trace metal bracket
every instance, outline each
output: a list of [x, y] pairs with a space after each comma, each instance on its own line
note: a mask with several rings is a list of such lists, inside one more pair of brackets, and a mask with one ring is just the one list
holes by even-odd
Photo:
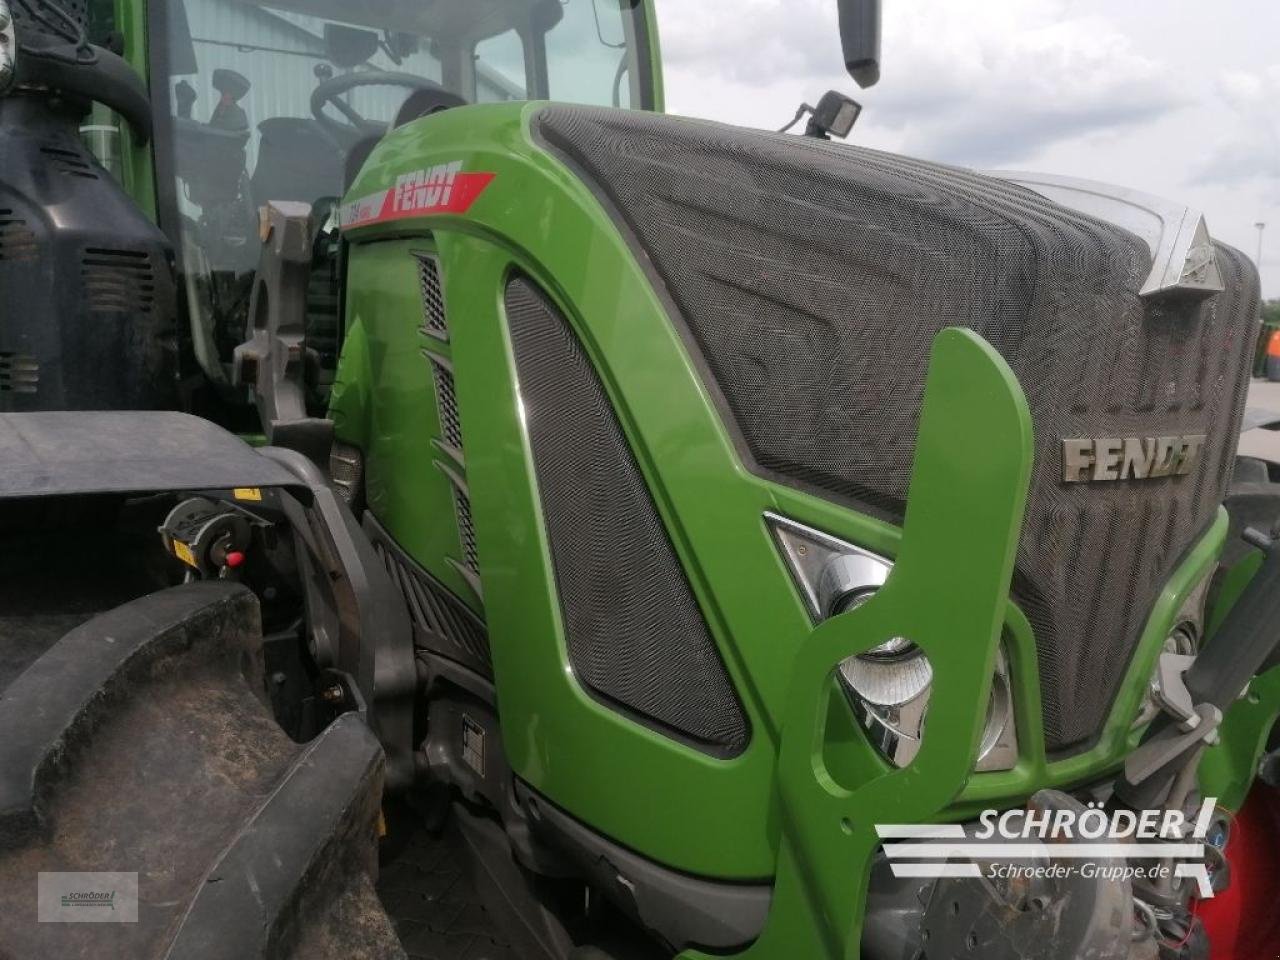
[[1217, 741], [1217, 729], [1222, 719], [1222, 711], [1212, 704], [1195, 704], [1193, 696], [1186, 686], [1185, 675], [1196, 660], [1195, 656], [1166, 651], [1161, 654], [1157, 667], [1157, 680], [1153, 692], [1153, 700], [1176, 722], [1179, 733], [1146, 741], [1128, 756], [1125, 765], [1125, 776], [1129, 783], [1136, 784], [1150, 777], [1198, 742], [1211, 744]]
[[332, 597], [309, 593], [313, 615], [320, 614], [338, 635], [329, 654], [332, 668], [351, 676], [366, 704], [369, 722], [386, 751], [386, 781], [389, 791], [410, 788], [414, 778], [414, 697], [417, 690], [417, 671], [414, 655], [412, 626], [403, 596], [354, 516], [329, 484], [323, 473], [299, 451], [266, 447], [260, 453], [287, 469], [309, 490], [311, 503], [304, 505], [306, 514], [316, 521], [310, 531], [294, 521], [308, 549], [321, 555], [316, 558], [333, 589]]
[[263, 247], [250, 304], [252, 337], [234, 350], [233, 383], [252, 388], [263, 428], [271, 444], [299, 450], [324, 469], [333, 437], [333, 422], [308, 416], [306, 408], [306, 374], [309, 364], [305, 340], [308, 290], [312, 258], [311, 207], [305, 203], [273, 201], [263, 209], [262, 235]]
[[1217, 730], [1223, 718], [1222, 711], [1212, 704], [1199, 704], [1195, 709], [1197, 721], [1189, 726], [1181, 726], [1182, 732], [1147, 741], [1134, 750], [1126, 759], [1124, 767], [1124, 778], [1130, 784], [1139, 784], [1156, 774], [1199, 743], [1212, 744], [1217, 741]]
[[1165, 711], [1178, 720], [1180, 727], [1185, 733], [1195, 729], [1202, 720], [1196, 710], [1192, 697], [1185, 684], [1184, 674], [1195, 661], [1195, 656], [1164, 651], [1160, 656], [1157, 669], [1157, 682], [1154, 692], [1154, 699]]

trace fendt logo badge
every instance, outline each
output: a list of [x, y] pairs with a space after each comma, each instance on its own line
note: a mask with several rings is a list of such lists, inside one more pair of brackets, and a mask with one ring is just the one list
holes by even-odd
[[461, 160], [399, 174], [393, 188], [374, 193], [344, 205], [339, 210], [338, 221], [343, 230], [377, 223], [433, 214], [464, 214], [495, 178], [493, 172], [463, 172]]
[[1206, 438], [1204, 434], [1179, 436], [1114, 438], [1076, 438], [1063, 440], [1063, 482], [1070, 483], [1095, 481], [1142, 480], [1190, 474], [1198, 463]]

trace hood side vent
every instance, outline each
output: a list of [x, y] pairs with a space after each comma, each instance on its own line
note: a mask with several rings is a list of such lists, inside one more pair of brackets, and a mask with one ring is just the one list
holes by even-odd
[[0, 208], [0, 262], [9, 261], [30, 261], [36, 258], [38, 248], [36, 236], [29, 228], [27, 222], [10, 209]]
[[141, 251], [95, 248], [86, 248], [81, 264], [81, 274], [88, 309], [93, 312], [149, 313], [156, 307], [156, 289], [154, 269], [149, 253]]
[[0, 392], [34, 394], [38, 391], [39, 375], [39, 362], [33, 357], [9, 352], [0, 352]]
[[478, 597], [482, 597], [476, 534], [466, 479], [463, 435], [452, 361], [449, 351], [450, 338], [439, 258], [435, 254], [415, 253], [419, 266], [420, 291], [423, 305], [423, 322], [418, 331], [427, 341], [422, 353], [431, 367], [438, 411], [439, 433], [434, 445], [446, 456], [446, 460], [436, 461], [435, 465], [445, 476], [452, 486], [461, 557], [447, 560], [472, 588]]
[[56, 147], [47, 146], [40, 148], [41, 155], [48, 159], [53, 170], [62, 175], [92, 180], [99, 179], [93, 164], [85, 154]]

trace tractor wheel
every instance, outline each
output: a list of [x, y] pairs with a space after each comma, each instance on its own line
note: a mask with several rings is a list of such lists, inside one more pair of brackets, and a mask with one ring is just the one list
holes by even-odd
[[[379, 744], [357, 715], [344, 713], [308, 743], [294, 743], [280, 730], [265, 703], [258, 606], [253, 594], [234, 584], [206, 581], [163, 590], [98, 615], [61, 637], [0, 690], [0, 954], [15, 959], [111, 957], [245, 960], [259, 957], [379, 960], [406, 956], [374, 889], [383, 757]], [[115, 895], [105, 922], [42, 922], [86, 919], [71, 892]], [[70, 880], [65, 873], [100, 874]]]

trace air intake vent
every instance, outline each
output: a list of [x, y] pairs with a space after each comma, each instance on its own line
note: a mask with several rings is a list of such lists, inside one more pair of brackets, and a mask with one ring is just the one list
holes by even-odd
[[530, 282], [518, 277], [507, 286], [506, 305], [520, 386], [572, 668], [581, 683], [597, 697], [649, 727], [717, 756], [736, 755], [748, 744], [748, 722], [638, 466], [596, 372], [567, 322]]
[[88, 309], [93, 312], [150, 313], [155, 305], [155, 278], [151, 259], [147, 252], [94, 248], [87, 248], [82, 261], [82, 276]]
[[436, 386], [442, 439], [450, 446], [459, 451], [463, 450], [461, 428], [453, 376], [451, 369], [441, 358], [429, 356], [433, 371]]
[[35, 234], [30, 230], [25, 220], [18, 216], [10, 209], [0, 208], [0, 262], [9, 261], [29, 261], [35, 259], [37, 254], [37, 243]]
[[0, 393], [36, 394], [38, 388], [39, 374], [39, 363], [34, 357], [8, 352], [0, 352]]
[[[440, 428], [440, 440], [438, 444], [451, 460], [450, 464], [436, 463], [452, 484], [462, 558], [460, 562], [449, 560], [477, 593], [481, 594], [476, 536], [465, 474], [462, 431], [451, 359], [429, 345], [423, 352], [431, 365], [435, 384]], [[424, 320], [419, 332], [428, 338], [447, 344], [449, 337], [442, 287], [440, 264], [434, 255], [417, 253]]]
[[448, 331], [438, 259], [431, 255], [419, 254], [420, 270], [420, 286], [424, 311], [424, 323], [420, 331], [425, 335], [444, 341], [448, 341]]
[[99, 179], [92, 164], [86, 155], [78, 152], [59, 148], [47, 146], [40, 148], [40, 152], [49, 162], [50, 167], [56, 172], [66, 176], [95, 180]]
[[423, 639], [428, 649], [472, 666], [488, 676], [492, 676], [490, 648], [485, 625], [470, 609], [406, 554], [373, 517], [367, 514], [364, 523], [365, 529], [392, 577], [404, 594], [414, 625], [425, 635]]
[[478, 574], [478, 556], [475, 532], [468, 492], [455, 484], [454, 495], [461, 543], [463, 551], [463, 560], [466, 566]]

